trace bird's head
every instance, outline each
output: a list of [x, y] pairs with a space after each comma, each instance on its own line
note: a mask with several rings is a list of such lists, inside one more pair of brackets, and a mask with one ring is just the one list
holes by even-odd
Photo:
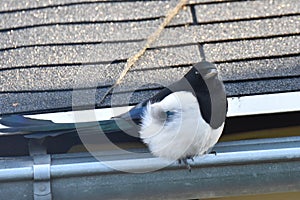
[[189, 90], [196, 96], [200, 106], [202, 116], [203, 116], [206, 122], [210, 124], [213, 128], [217, 128], [224, 122], [227, 110], [227, 102], [224, 85], [218, 74], [216, 67], [212, 63], [205, 61], [201, 61], [203, 62], [196, 63], [190, 71], [184, 76], [184, 80], [188, 82], [189, 86]]
[[[197, 87], [199, 87], [199, 81], [201, 82], [205, 81], [204, 82], [210, 81], [216, 79], [219, 79], [218, 74], [218, 72], [216, 68], [212, 63], [204, 61], [201, 61], [203, 62], [196, 63], [193, 67], [185, 76], [190, 83], [192, 84], [192, 82], [190, 82], [194, 80], [197, 81], [196, 86]], [[219, 80], [215, 80], [217, 81]]]
[[200, 62], [195, 65], [194, 66], [194, 67], [196, 71], [195, 74], [200, 73], [201, 77], [205, 80], [208, 80], [213, 78], [217, 78], [218, 76], [218, 72], [215, 66], [211, 63], [204, 61], [202, 62]]

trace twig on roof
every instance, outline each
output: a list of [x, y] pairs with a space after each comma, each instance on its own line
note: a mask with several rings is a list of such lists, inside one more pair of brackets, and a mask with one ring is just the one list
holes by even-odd
[[102, 97], [99, 102], [102, 103], [106, 97], [114, 88], [120, 84], [127, 73], [131, 68], [139, 59], [146, 51], [151, 45], [151, 44], [157, 40], [161, 33], [164, 29], [179, 12], [182, 8], [185, 4], [186, 5], [188, 0], [180, 0], [178, 4], [172, 9], [168, 12], [164, 20], [159, 26], [156, 30], [156, 31], [151, 34], [147, 39], [147, 41], [145, 45], [135, 54], [129, 58], [128, 58], [124, 69], [120, 74], [116, 81], [115, 82], [106, 92]]

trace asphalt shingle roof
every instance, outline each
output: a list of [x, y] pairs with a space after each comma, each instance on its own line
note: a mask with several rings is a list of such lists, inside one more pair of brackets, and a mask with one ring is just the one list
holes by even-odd
[[[85, 104], [90, 101], [96, 101], [97, 107], [134, 104], [147, 98], [159, 91], [162, 85], [167, 85], [177, 80], [190, 68], [192, 64], [201, 60], [204, 54], [207, 60], [215, 63], [225, 84], [228, 96], [238, 96], [293, 91], [300, 91], [300, 3], [296, 0], [274, 1], [270, 0], [260, 1], [256, 0], [250, 1], [195, 0], [186, 5], [163, 31], [157, 41], [151, 46], [126, 75], [120, 87], [116, 88], [113, 96], [109, 95], [100, 106], [98, 101], [118, 77], [125, 66], [126, 59], [138, 52], [145, 44], [146, 39], [158, 28], [168, 10], [172, 9], [178, 2], [174, 0], [158, 1], [134, 1], [62, 0], [59, 4], [52, 1], [42, 1], [30, 0], [25, 3], [17, 0], [2, 0], [0, 6], [0, 114], [58, 111], [72, 109], [72, 103]], [[127, 96], [137, 89], [128, 101]], [[74, 98], [77, 94], [82, 98]]]

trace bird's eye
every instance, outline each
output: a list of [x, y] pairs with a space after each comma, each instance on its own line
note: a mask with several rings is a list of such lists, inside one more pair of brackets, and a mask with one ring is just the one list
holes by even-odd
[[218, 71], [215, 69], [211, 69], [211, 71], [210, 69], [204, 77], [204, 79], [209, 79], [218, 75]]

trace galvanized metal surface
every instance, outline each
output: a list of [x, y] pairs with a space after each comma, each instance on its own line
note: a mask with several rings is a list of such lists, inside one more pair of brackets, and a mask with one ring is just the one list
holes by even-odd
[[[121, 155], [114, 155], [113, 159], [109, 159], [109, 154], [103, 157], [104, 162], [99, 162], [88, 154], [82, 153], [76, 154], [52, 155], [52, 164], [50, 168], [52, 193], [53, 199], [178, 199], [208, 198], [225, 196], [300, 191], [300, 137], [292, 137], [288, 138], [266, 139], [219, 143], [215, 149], [218, 153], [195, 158], [195, 162], [191, 162], [192, 172], [174, 162], [167, 167], [160, 170], [147, 173], [126, 173], [115, 170], [106, 165], [116, 166], [120, 169], [141, 171], [154, 169], [165, 164], [164, 160], [152, 157], [148, 154], [140, 158], [132, 158]], [[21, 157], [13, 158], [0, 158], [0, 199], [33, 199], [33, 160], [29, 157]]]

